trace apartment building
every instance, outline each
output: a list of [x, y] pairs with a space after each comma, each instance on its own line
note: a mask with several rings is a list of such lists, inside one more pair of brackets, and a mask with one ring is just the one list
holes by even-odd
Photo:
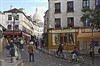
[[[4, 36], [12, 38], [10, 37], [13, 37], [13, 33], [14, 33], [14, 37], [21, 36], [23, 36], [25, 40], [30, 40], [32, 34], [33, 36], [34, 32], [33, 34], [34, 29], [33, 24], [31, 19], [29, 19], [23, 11], [19, 9], [15, 8], [13, 9], [9, 9], [11, 10], [4, 11], [5, 17], [5, 24], [6, 22], [5, 27], [7, 28], [5, 32], [3, 32]], [[16, 13], [17, 14], [15, 20], [14, 18], [14, 14], [12, 13]]]
[[[81, 43], [81, 40], [77, 41], [79, 40], [76, 40], [80, 38], [76, 37], [80, 35], [78, 34], [83, 32], [82, 31], [84, 32], [89, 31], [91, 34], [91, 28], [87, 29], [87, 28], [84, 27], [88, 26], [86, 27], [90, 26], [90, 22], [84, 23], [81, 22], [80, 19], [81, 18], [83, 14], [82, 9], [87, 8], [95, 9], [96, 1], [97, 0], [48, 0], [48, 22], [49, 26], [48, 33], [48, 47], [50, 50], [55, 49], [57, 49], [58, 45], [58, 44], [63, 43], [65, 43], [64, 49], [68, 51], [71, 51], [75, 46], [79, 48], [81, 50], [86, 49], [88, 50], [89, 48], [88, 47], [89, 43], [86, 41], [87, 42], [82, 41]], [[86, 29], [79, 29], [81, 28], [85, 28]], [[88, 39], [91, 40], [91, 37]], [[85, 44], [85, 45], [82, 44], [86, 43]], [[99, 3], [99, 0], [98, 1]]]

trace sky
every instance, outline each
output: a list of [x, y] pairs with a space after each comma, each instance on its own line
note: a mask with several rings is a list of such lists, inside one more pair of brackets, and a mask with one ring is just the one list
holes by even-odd
[[44, 12], [48, 9], [48, 0], [0, 0], [0, 11], [3, 11], [1, 12], [6, 11], [10, 9], [10, 6], [12, 6], [12, 8], [19, 8], [17, 9], [22, 8], [24, 8], [26, 13], [26, 15], [32, 15], [33, 16], [36, 11], [36, 7], [38, 12], [41, 16], [44, 16]]

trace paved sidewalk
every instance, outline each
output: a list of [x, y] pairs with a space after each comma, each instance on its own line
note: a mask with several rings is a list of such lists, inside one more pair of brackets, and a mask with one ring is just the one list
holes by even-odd
[[[85, 63], [80, 65], [81, 66], [99, 66], [100, 64], [100, 55], [96, 55], [95, 58], [94, 62], [93, 60], [94, 63], [92, 65], [92, 61], [90, 56], [88, 55], [81, 55], [84, 59]], [[52, 56], [54, 56], [54, 52], [49, 53], [48, 49], [44, 48], [40, 49], [40, 51], [41, 51]], [[66, 60], [70, 59], [70, 53], [66, 53], [68, 52], [65, 53], [66, 55], [65, 61]]]
[[18, 66], [18, 64], [19, 64], [23, 61], [20, 59], [21, 60], [16, 60], [16, 62], [12, 63], [11, 62], [11, 57], [9, 56], [7, 51], [5, 50], [4, 49], [2, 53], [0, 53], [0, 61], [3, 60], [4, 60], [4, 65], [2, 66]]

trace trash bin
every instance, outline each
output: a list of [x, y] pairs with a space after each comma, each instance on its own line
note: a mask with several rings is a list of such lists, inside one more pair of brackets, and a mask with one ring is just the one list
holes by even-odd
[[0, 60], [0, 66], [4, 66], [4, 60]]

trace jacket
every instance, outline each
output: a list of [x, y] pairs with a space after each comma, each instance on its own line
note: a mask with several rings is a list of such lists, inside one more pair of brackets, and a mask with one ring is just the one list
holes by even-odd
[[31, 44], [29, 44], [28, 47], [28, 53], [33, 53], [33, 48], [35, 47]]

